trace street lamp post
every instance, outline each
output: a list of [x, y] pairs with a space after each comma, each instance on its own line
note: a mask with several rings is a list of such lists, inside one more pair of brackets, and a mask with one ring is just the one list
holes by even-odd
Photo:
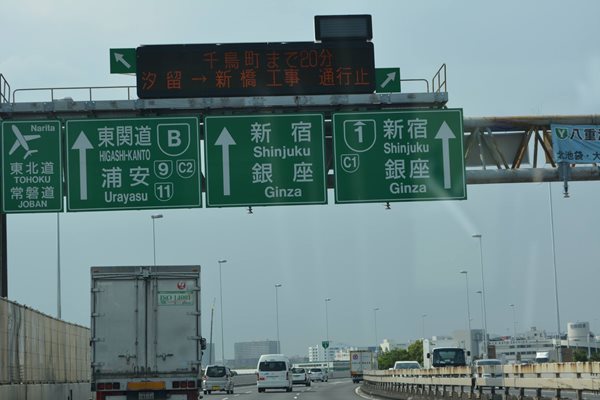
[[[331, 298], [324, 298], [325, 304], [326, 330], [326, 339], [329, 344], [329, 336], [328, 317], [328, 302], [332, 301], [331, 300]], [[328, 362], [328, 351], [327, 351], [329, 347], [326, 350], [324, 347], [325, 357], [325, 361]]]
[[[480, 297], [481, 303], [480, 301], [481, 307], [482, 323], [483, 325], [484, 315], [485, 315], [483, 305], [483, 291], [479, 290], [477, 290], [476, 293], [480, 295]], [[484, 332], [484, 345], [485, 343], [485, 330]], [[485, 354], [486, 352], [484, 351], [483, 353]]]
[[562, 362], [561, 335], [560, 315], [559, 306], [558, 284], [558, 280], [556, 258], [555, 242], [554, 227], [553, 206], [552, 197], [551, 182], [548, 182], [549, 194], [549, 200], [551, 227], [552, 249], [553, 256], [554, 278], [555, 293], [556, 311], [557, 324], [558, 342], [558, 346], [557, 350], [558, 356], [558, 362]]
[[374, 313], [374, 322], [375, 340], [375, 345], [376, 343], [375, 349], [377, 355], [379, 352], [378, 338], [377, 329], [377, 311], [381, 310], [379, 309], [381, 308], [377, 307], [373, 309]]
[[508, 305], [512, 308], [513, 322], [513, 342], [516, 342], [517, 336], [517, 325], [515, 313], [515, 304], [512, 304], [512, 303]]
[[482, 234], [473, 234], [472, 237], [479, 240], [480, 257], [481, 273], [481, 278], [482, 288], [481, 292], [483, 313], [484, 345], [484, 351], [483, 358], [487, 357], [488, 351], [488, 340], [487, 317], [487, 313], [485, 291], [484, 274], [484, 270], [482, 240]]
[[220, 306], [221, 328], [221, 344], [222, 356], [223, 364], [225, 364], [224, 344], [223, 311], [223, 306], [222, 285], [222, 277], [221, 266], [222, 264], [227, 262], [228, 261], [224, 259], [222, 260], [218, 260], [219, 268], [219, 276], [220, 298]]
[[275, 289], [276, 309], [276, 319], [277, 339], [277, 353], [280, 353], [280, 339], [279, 322], [278, 301], [278, 289], [283, 285], [279, 284], [274, 284]]
[[156, 265], [156, 247], [155, 228], [155, 220], [163, 218], [163, 214], [153, 214], [155, 215], [151, 215], [152, 222], [153, 242], [153, 263], [155, 267]]
[[464, 274], [465, 278], [466, 286], [467, 308], [468, 333], [468, 337], [469, 343], [467, 350], [471, 351], [472, 344], [472, 340], [471, 335], [472, 334], [471, 329], [470, 305], [469, 297], [468, 278], [468, 271], [462, 269], [459, 273]]
[[60, 242], [60, 214], [61, 213], [57, 212], [57, 317], [60, 321], [62, 315], [61, 306], [61, 275]]
[[428, 314], [423, 314], [421, 315], [422, 323], [422, 338], [425, 339], [425, 318], [427, 315]]
[[331, 301], [331, 298], [325, 298], [325, 308], [326, 326], [326, 340], [329, 341], [329, 335], [328, 318], [328, 305], [327, 303]]

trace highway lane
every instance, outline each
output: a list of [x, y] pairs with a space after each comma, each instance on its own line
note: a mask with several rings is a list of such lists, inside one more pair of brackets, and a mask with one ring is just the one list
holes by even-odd
[[326, 382], [313, 382], [311, 386], [307, 387], [302, 385], [294, 385], [292, 393], [289, 393], [282, 390], [268, 390], [264, 393], [258, 393], [256, 386], [246, 386], [236, 387], [233, 395], [217, 393], [216, 394], [204, 395], [204, 400], [346, 400], [351, 399], [362, 400], [355, 392], [358, 385], [352, 383], [350, 379], [337, 379]]

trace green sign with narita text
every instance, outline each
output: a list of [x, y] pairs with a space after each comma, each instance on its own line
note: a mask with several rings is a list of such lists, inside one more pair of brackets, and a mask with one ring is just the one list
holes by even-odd
[[38, 212], [54, 212], [63, 210], [61, 140], [61, 122], [56, 120], [41, 120], [39, 121], [3, 121], [2, 126], [2, 212], [7, 213]]
[[66, 176], [68, 197], [67, 202], [67, 211], [82, 211], [161, 208], [201, 207], [199, 128], [198, 118], [192, 117], [157, 118], [101, 119], [69, 120], [66, 124]]
[[327, 200], [324, 153], [324, 131], [323, 116], [319, 114], [295, 114], [289, 115], [223, 116], [205, 118], [206, 203], [208, 207], [300, 204], [325, 204]]
[[356, 113], [333, 113], [333, 131], [335, 166], [335, 189], [336, 203], [345, 203], [466, 199], [466, 186], [463, 144], [463, 118], [461, 109], [447, 109], [443, 110], [414, 110]]

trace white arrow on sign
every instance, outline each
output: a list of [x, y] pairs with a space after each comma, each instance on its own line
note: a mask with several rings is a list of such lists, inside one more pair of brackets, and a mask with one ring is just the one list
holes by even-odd
[[449, 142], [450, 139], [455, 139], [456, 137], [454, 133], [445, 121], [442, 124], [435, 137], [435, 139], [439, 139], [442, 140], [443, 163], [444, 177], [444, 189], [451, 189], [451, 176], [450, 165]]
[[78, 137], [74, 143], [72, 147], [73, 150], [79, 150], [80, 181], [80, 200], [87, 200], [88, 197], [87, 192], [87, 172], [86, 151], [89, 149], [94, 149], [91, 143], [83, 131], [81, 131]]
[[396, 77], [396, 72], [391, 72], [387, 74], [387, 78], [381, 83], [380, 87], [383, 88], [389, 83], [395, 81]]
[[229, 151], [229, 146], [237, 144], [236, 143], [226, 127], [224, 127], [215, 143], [216, 146], [222, 146], [223, 178], [223, 196], [230, 196], [230, 174]]
[[131, 67], [131, 65], [124, 59], [124, 55], [121, 53], [117, 53], [115, 52], [114, 54], [116, 62], [120, 62], [121, 63], [128, 69], [132, 68]]

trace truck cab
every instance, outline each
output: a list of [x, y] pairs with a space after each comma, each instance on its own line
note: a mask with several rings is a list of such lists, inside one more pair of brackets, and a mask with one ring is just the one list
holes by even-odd
[[458, 347], [436, 347], [438, 348], [433, 348], [431, 353], [427, 353], [427, 359], [431, 359], [431, 366], [435, 368], [444, 367], [458, 367], [467, 365], [467, 361], [466, 356], [470, 356], [470, 352], [466, 351], [462, 348]]

